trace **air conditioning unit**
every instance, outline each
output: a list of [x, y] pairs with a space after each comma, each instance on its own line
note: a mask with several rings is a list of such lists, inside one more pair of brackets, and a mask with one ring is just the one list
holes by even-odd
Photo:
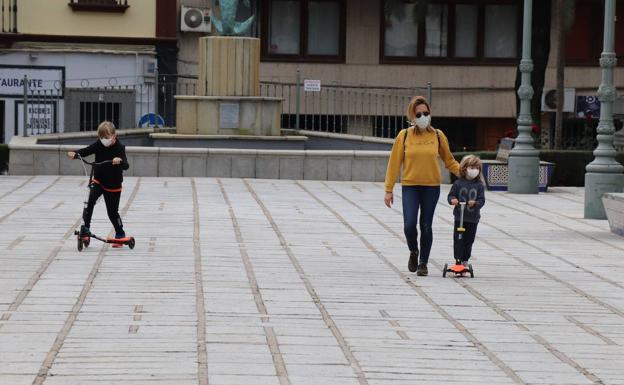
[[181, 31], [191, 32], [210, 33], [212, 25], [211, 22], [212, 13], [210, 8], [202, 8], [181, 6], [181, 16], [180, 27]]
[[[542, 111], [550, 111], [554, 112], [557, 108], [557, 104], [556, 89], [544, 89], [542, 96]], [[564, 88], [564, 97], [563, 112], [575, 112], [575, 88]]]

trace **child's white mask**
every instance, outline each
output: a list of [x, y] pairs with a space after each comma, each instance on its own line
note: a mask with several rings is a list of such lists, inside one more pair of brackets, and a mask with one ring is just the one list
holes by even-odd
[[112, 145], [113, 141], [113, 139], [111, 138], [101, 138], [100, 141], [104, 147], [110, 147]]
[[479, 169], [477, 168], [468, 168], [467, 171], [467, 175], [468, 179], [475, 179], [479, 174]]

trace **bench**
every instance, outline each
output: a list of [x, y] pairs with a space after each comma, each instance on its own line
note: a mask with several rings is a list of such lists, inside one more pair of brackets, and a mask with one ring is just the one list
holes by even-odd
[[[513, 138], [502, 138], [498, 150], [496, 160], [482, 160], [483, 166], [483, 174], [487, 189], [493, 191], [508, 191], [509, 170], [507, 161], [514, 142]], [[547, 192], [548, 187], [552, 178], [554, 171], [555, 164], [550, 162], [540, 161], [539, 172], [539, 192]]]
[[603, 204], [607, 217], [611, 231], [617, 235], [624, 236], [624, 193], [605, 193], [602, 197]]

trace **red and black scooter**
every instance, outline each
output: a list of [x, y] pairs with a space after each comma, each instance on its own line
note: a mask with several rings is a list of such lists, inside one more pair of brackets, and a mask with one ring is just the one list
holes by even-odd
[[[94, 238], [102, 242], [117, 245], [126, 245], [131, 249], [133, 249], [135, 245], [135, 241], [134, 237], [128, 237], [116, 239], [117, 238], [102, 238], [92, 233], [81, 235], [79, 230], [75, 230], [74, 233], [77, 237], [77, 248], [79, 252], [90, 245], [90, 238]], [[90, 162], [81, 157], [78, 153], [75, 157], [79, 159], [83, 162], [83, 167], [85, 171], [85, 176], [88, 176], [87, 191], [86, 197], [84, 202], [83, 211], [87, 208], [90, 190], [90, 184], [92, 183], [94, 168], [106, 164], [112, 163], [112, 161], [108, 160], [100, 162]], [[85, 165], [91, 166], [91, 170], [90, 174], [88, 173]]]
[[[456, 277], [462, 277], [465, 273], [469, 273], [471, 278], [474, 278], [474, 272], [471, 264], [468, 264], [468, 266], [464, 266], [460, 260], [456, 260], [454, 264], [450, 266], [447, 264], [444, 265], [442, 273], [442, 277], [446, 277], [447, 273], [454, 273]], [[458, 241], [463, 243], [463, 233], [465, 232], [465, 228], [463, 226], [464, 213], [466, 202], [460, 202], [460, 220], [459, 227], [456, 229], [458, 233]]]

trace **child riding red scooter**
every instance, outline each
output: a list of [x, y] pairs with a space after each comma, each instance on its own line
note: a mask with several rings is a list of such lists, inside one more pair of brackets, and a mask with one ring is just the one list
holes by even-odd
[[[131, 249], [134, 247], [135, 241], [133, 237], [126, 237], [121, 218], [118, 211], [122, 188], [123, 170], [127, 170], [129, 166], [125, 152], [125, 146], [117, 139], [115, 127], [112, 122], [104, 121], [99, 126], [97, 132], [99, 140], [86, 147], [74, 152], [70, 150], [67, 154], [70, 159], [80, 159], [83, 163], [92, 166], [88, 185], [89, 193], [84, 205], [82, 218], [83, 222], [79, 231], [75, 231], [77, 238], [79, 251], [88, 246], [92, 237], [107, 243], [111, 243], [113, 247], [121, 247], [127, 244]], [[100, 196], [104, 197], [109, 218], [115, 229], [115, 238], [102, 239], [91, 233], [90, 225], [94, 207]], [[84, 158], [95, 153], [95, 162], [88, 162]]]

